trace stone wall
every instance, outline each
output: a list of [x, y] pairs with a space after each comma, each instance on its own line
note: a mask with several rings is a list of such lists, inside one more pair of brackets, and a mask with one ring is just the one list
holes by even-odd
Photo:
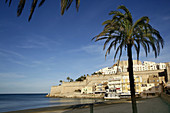
[[87, 85], [88, 86], [92, 86], [96, 83], [101, 83], [103, 81], [108, 81], [109, 78], [113, 78], [113, 75], [115, 77], [116, 76], [120, 76], [120, 74], [117, 75], [113, 74], [111, 75], [95, 75], [85, 78], [88, 80]]
[[61, 90], [61, 86], [53, 86], [51, 87], [50, 96], [55, 96], [55, 94], [60, 94], [62, 89]]
[[81, 86], [85, 86], [87, 84], [87, 80], [83, 80], [85, 81], [80, 81], [68, 82], [64, 82], [63, 81], [62, 86], [67, 87], [74, 86], [72, 87]]

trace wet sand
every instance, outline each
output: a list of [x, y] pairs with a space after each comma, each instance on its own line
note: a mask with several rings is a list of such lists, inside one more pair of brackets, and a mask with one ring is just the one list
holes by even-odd
[[[11, 112], [6, 112], [9, 113], [90, 113], [90, 111], [89, 104], [84, 104], [80, 105], [75, 105], [69, 106], [71, 105], [65, 106], [60, 106], [50, 107], [34, 109], [26, 110], [17, 111]], [[116, 101], [112, 101], [97, 103], [94, 104], [94, 113], [131, 113], [132, 111], [131, 103], [130, 101], [118, 100]], [[170, 113], [170, 105], [162, 100], [162, 99], [158, 97], [156, 98], [148, 99], [137, 101], [138, 112], [141, 113]]]

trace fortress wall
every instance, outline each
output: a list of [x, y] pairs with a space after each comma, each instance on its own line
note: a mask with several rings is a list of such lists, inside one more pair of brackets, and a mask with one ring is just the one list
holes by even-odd
[[64, 82], [62, 83], [61, 94], [72, 93], [76, 92], [74, 91], [76, 90], [80, 90], [86, 86], [87, 86], [87, 80], [85, 80], [83, 81], [68, 82]]
[[87, 82], [87, 80], [83, 80], [85, 81], [81, 81], [67, 82], [63, 82], [62, 85], [64, 87], [72, 87], [70, 86], [76, 87], [77, 85], [77, 87], [81, 86], [85, 86]]
[[119, 75], [95, 75], [85, 78], [88, 80], [87, 85], [88, 86], [92, 86], [96, 83], [101, 83], [103, 81], [108, 81], [108, 79], [116, 76], [121, 76]]
[[86, 86], [69, 86], [71, 87], [67, 86], [66, 87], [62, 87], [61, 94], [65, 94], [67, 93], [71, 94], [69, 93], [74, 94], [75, 90], [80, 90]]
[[51, 87], [50, 96], [54, 96], [54, 94], [60, 94], [61, 92], [61, 88], [62, 90], [61, 86], [53, 86]]

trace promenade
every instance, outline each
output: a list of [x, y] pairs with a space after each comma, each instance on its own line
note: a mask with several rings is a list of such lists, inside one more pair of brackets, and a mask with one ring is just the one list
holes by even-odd
[[[154, 98], [150, 99], [147, 99], [142, 101], [138, 101], [137, 105], [138, 109], [138, 113], [170, 113], [170, 105], [169, 105], [166, 103], [160, 98]], [[132, 110], [131, 103], [120, 103], [122, 104], [118, 104], [106, 105], [94, 107], [94, 113], [132, 113]], [[60, 112], [63, 113], [89, 113], [89, 108], [85, 108], [81, 109], [75, 109], [67, 111]], [[49, 112], [52, 113], [58, 113], [56, 112]]]

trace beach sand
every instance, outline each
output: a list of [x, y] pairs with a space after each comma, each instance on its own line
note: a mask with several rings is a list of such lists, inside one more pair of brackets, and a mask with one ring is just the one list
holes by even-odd
[[[84, 105], [62, 106], [52, 107], [40, 108], [36, 109], [24, 110], [12, 112], [7, 112], [10, 113], [90, 113], [90, 109], [88, 104], [82, 104]], [[132, 113], [131, 101], [125, 101], [119, 100], [117, 101], [111, 101], [102, 103], [98, 103], [94, 104], [94, 113]], [[170, 105], [162, 100], [162, 99], [158, 97], [156, 98], [148, 99], [137, 101], [138, 112], [141, 113], [170, 113]]]

